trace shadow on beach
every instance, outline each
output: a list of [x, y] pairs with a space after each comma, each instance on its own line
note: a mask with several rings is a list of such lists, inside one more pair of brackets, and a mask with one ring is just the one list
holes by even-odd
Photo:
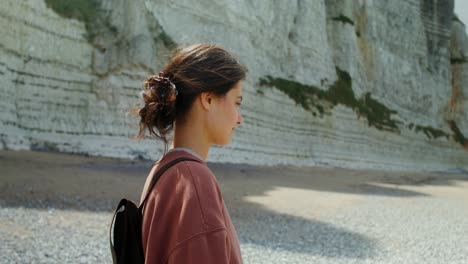
[[[319, 220], [318, 215], [345, 209], [354, 203], [358, 203], [365, 197], [393, 197], [401, 199], [430, 196], [430, 193], [418, 190], [423, 186], [451, 186], [468, 180], [468, 175], [464, 174], [401, 172], [396, 172], [369, 170], [356, 170], [336, 168], [281, 166], [272, 167], [256, 166], [241, 164], [229, 164], [209, 163], [219, 182], [228, 208], [242, 243], [248, 243], [281, 250], [332, 257], [341, 257], [361, 259], [372, 258], [378, 245], [375, 239]], [[103, 211], [112, 212], [120, 199], [124, 197], [138, 201], [142, 187], [154, 161], [136, 161], [97, 157], [90, 157], [58, 153], [23, 151], [0, 151], [0, 205], [4, 207], [53, 208], [72, 210]]]

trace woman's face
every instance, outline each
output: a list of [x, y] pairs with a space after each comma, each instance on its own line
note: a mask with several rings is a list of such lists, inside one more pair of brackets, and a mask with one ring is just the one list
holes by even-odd
[[226, 145], [230, 143], [235, 127], [242, 123], [242, 117], [239, 109], [242, 99], [242, 84], [240, 80], [224, 97], [215, 98], [213, 102], [212, 111], [209, 112], [209, 124], [212, 143], [216, 145]]

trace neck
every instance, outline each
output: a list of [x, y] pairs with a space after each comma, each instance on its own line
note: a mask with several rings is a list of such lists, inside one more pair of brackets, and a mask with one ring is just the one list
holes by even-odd
[[171, 148], [186, 148], [190, 149], [200, 155], [205, 162], [207, 159], [208, 153], [211, 145], [207, 139], [205, 134], [201, 132], [204, 131], [196, 126], [197, 122], [185, 123], [180, 122], [176, 122], [174, 134], [174, 139]]

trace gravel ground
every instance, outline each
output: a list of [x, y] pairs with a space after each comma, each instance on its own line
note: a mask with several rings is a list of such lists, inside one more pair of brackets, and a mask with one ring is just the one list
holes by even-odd
[[[308, 168], [266, 168], [243, 166], [212, 164], [212, 168], [220, 182], [228, 208], [241, 241], [241, 249], [245, 263], [455, 263], [468, 264], [468, 175], [458, 175], [438, 173], [402, 174], [372, 171], [356, 171], [340, 169]], [[88, 191], [96, 188], [95, 183], [86, 178], [80, 178], [84, 171], [90, 173], [89, 159], [68, 156], [55, 162], [57, 156], [35, 156], [51, 154], [30, 154], [27, 166], [41, 169], [44, 173], [32, 174], [26, 183], [19, 169], [17, 173], [13, 170], [20, 165], [14, 154], [0, 151], [0, 263], [111, 263], [108, 235], [112, 206], [119, 200], [106, 194], [105, 190]], [[53, 182], [62, 182], [60, 176], [45, 173], [57, 167], [75, 168], [79, 172], [74, 179], [86, 195], [72, 189], [54, 193], [51, 189]], [[92, 158], [92, 164], [102, 176], [101, 180], [106, 181], [106, 173], [122, 170], [109, 165], [108, 160], [102, 161]], [[112, 190], [119, 184], [128, 185], [128, 181], [119, 180], [112, 185], [113, 175], [107, 183]], [[131, 181], [142, 182], [144, 177], [129, 176]], [[26, 186], [35, 185], [33, 192]], [[129, 169], [128, 174], [136, 173]], [[36, 181], [44, 184], [32, 184]]]
[[379, 198], [373, 197], [356, 207], [341, 211], [335, 215], [311, 221], [286, 215], [258, 214], [251, 227], [242, 227], [239, 231], [242, 242], [242, 250], [246, 263], [399, 263], [432, 263], [436, 264], [445, 263], [468, 263], [468, 214], [467, 205], [460, 202], [442, 199], [420, 198], [408, 202], [402, 200], [395, 203], [387, 198]]
[[[400, 201], [388, 201], [388, 198], [377, 198], [373, 197], [357, 207], [343, 211], [331, 217], [311, 221], [287, 215], [262, 212], [254, 212], [237, 208], [231, 211], [241, 242], [241, 249], [245, 263], [409, 263], [455, 263], [466, 264], [468, 260], [468, 214], [467, 205], [458, 201], [427, 198], [418, 198], [410, 202]], [[0, 207], [0, 247], [1, 263], [111, 263], [108, 245], [108, 225], [112, 215], [108, 212], [100, 212], [14, 207]], [[248, 223], [240, 218], [249, 218]]]

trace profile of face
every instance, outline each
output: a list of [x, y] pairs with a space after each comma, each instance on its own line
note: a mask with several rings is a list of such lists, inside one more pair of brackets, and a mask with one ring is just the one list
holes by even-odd
[[215, 145], [226, 145], [230, 143], [235, 128], [242, 123], [242, 118], [239, 107], [240, 107], [242, 99], [242, 83], [240, 80], [224, 97], [212, 97], [210, 109], [207, 113], [207, 132], [211, 142]]

